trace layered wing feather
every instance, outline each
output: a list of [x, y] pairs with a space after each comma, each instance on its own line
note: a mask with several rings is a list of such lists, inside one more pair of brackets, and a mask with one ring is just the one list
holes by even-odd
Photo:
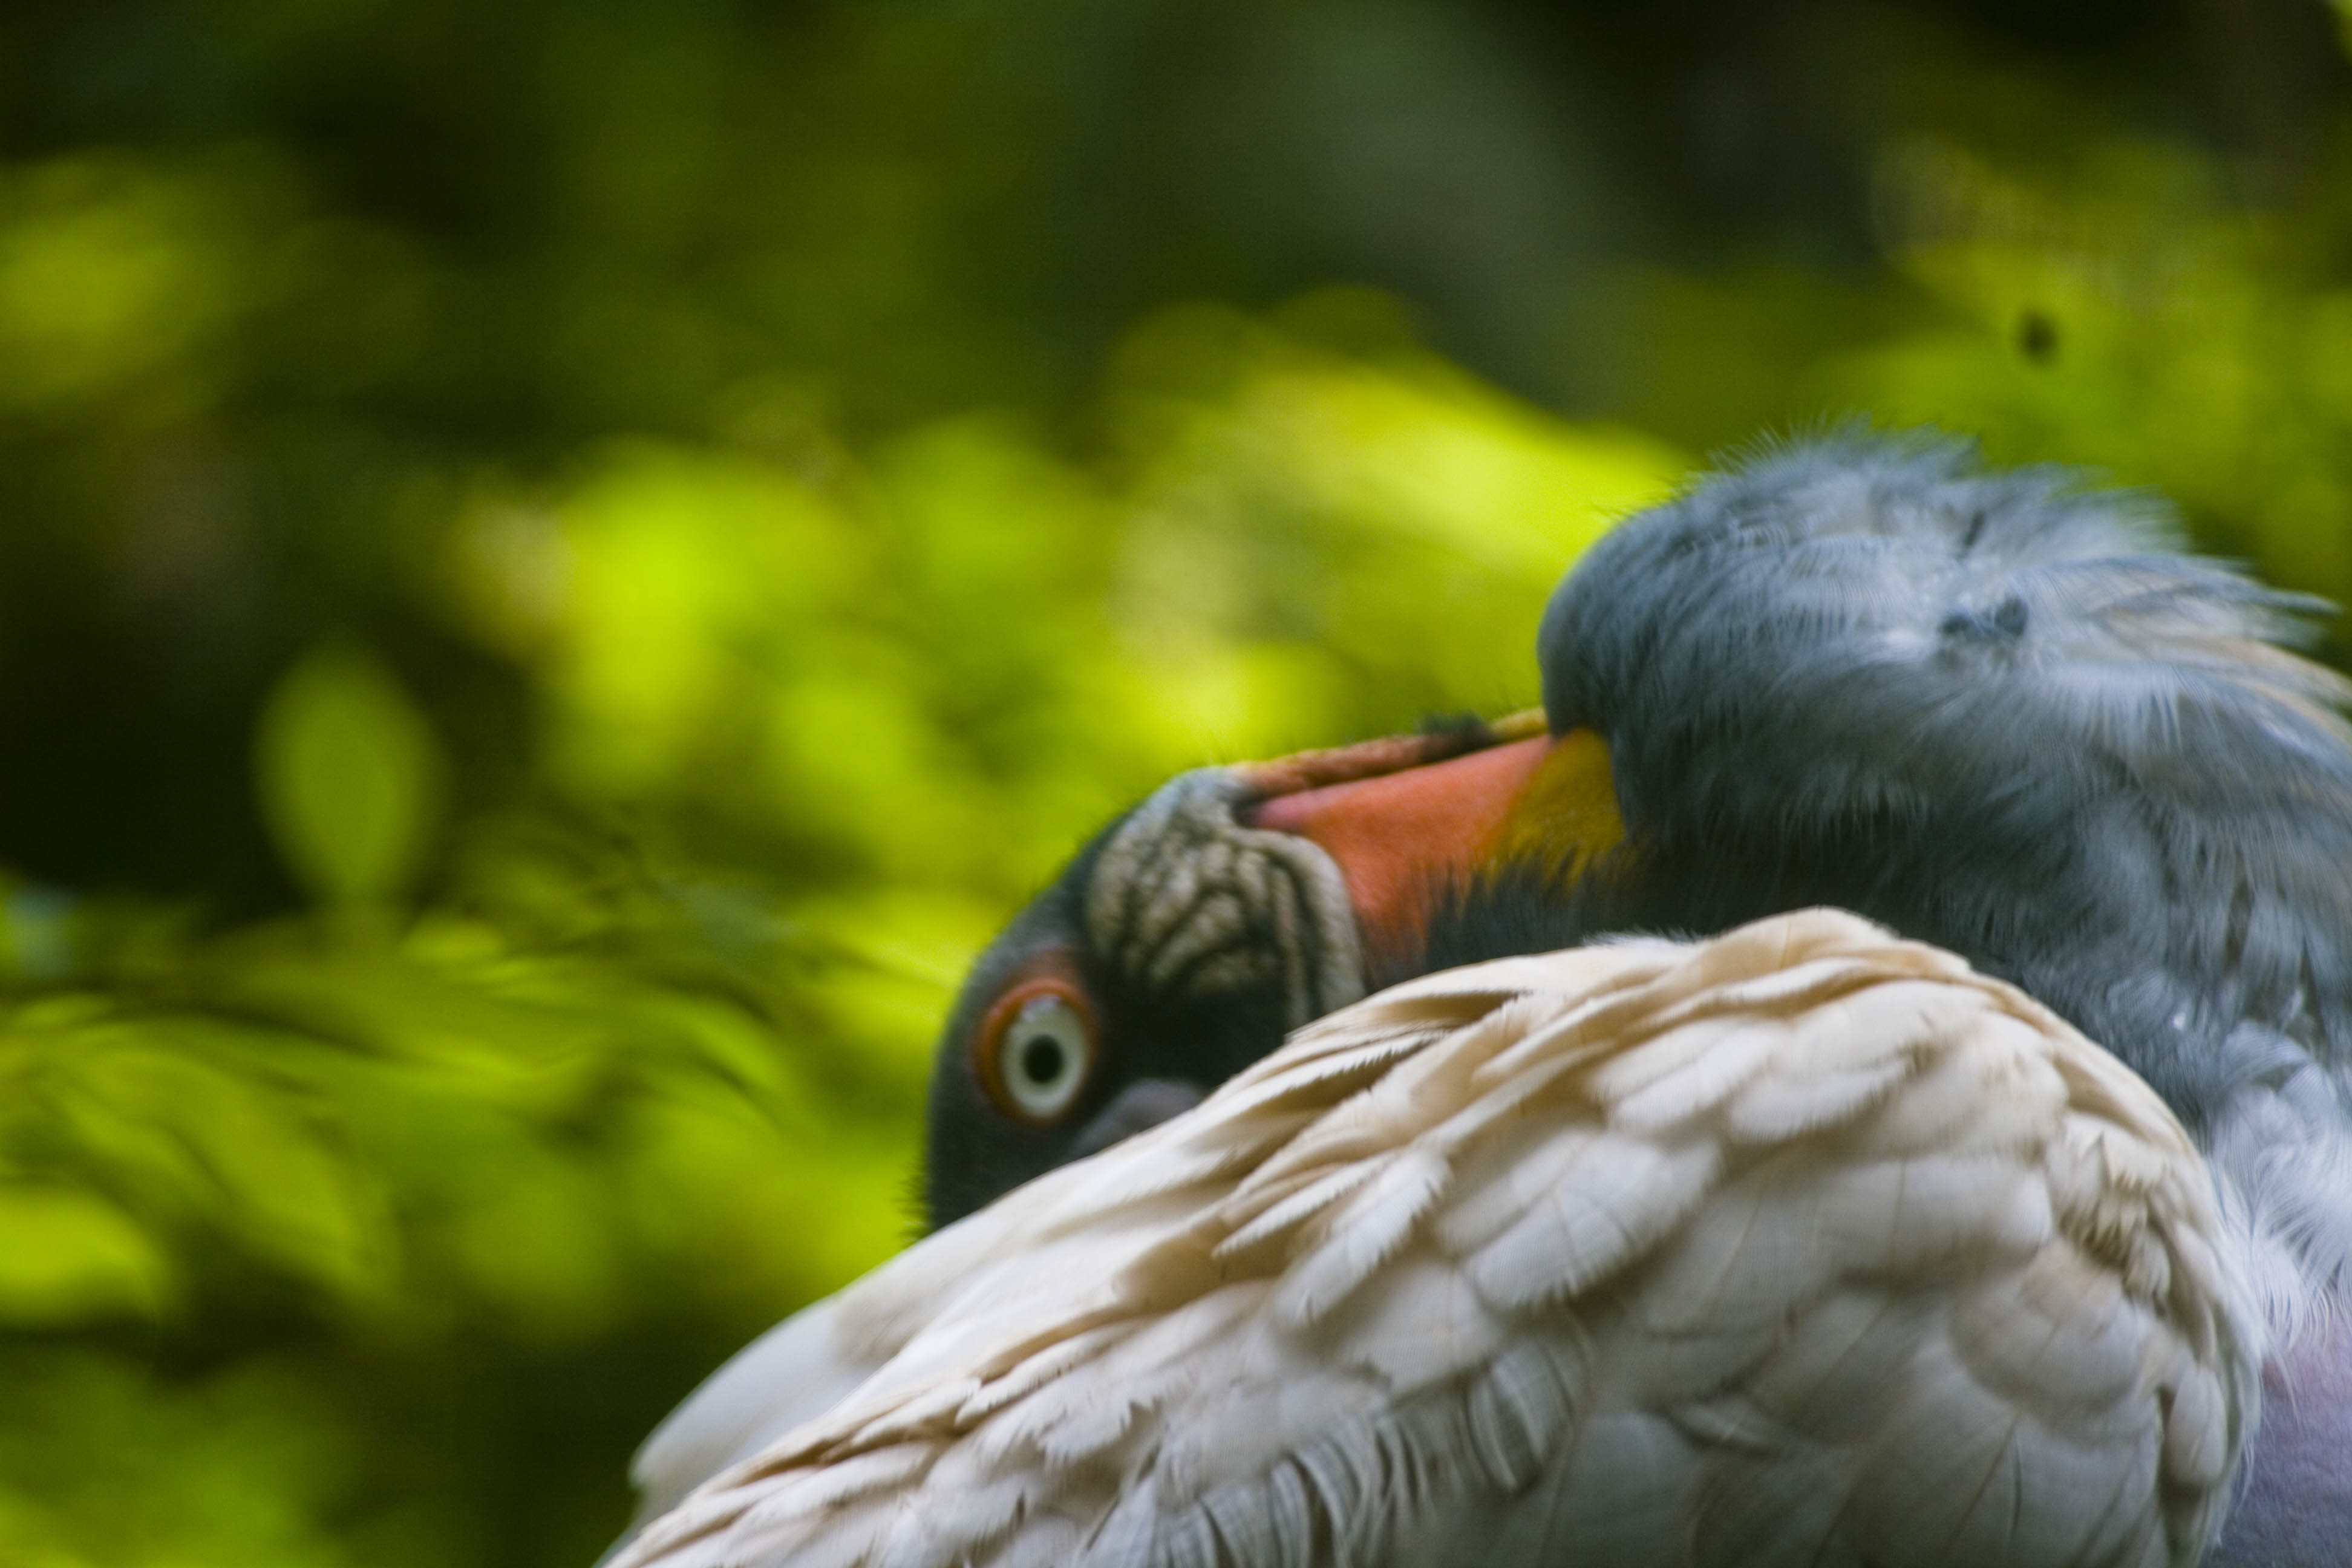
[[2186, 1135], [2147, 1087], [2024, 994], [1847, 915], [1818, 910], [1772, 919], [1697, 945], [1634, 941], [1452, 971], [1395, 988], [1314, 1025], [1187, 1115], [1031, 1184], [907, 1253], [823, 1307], [824, 1366], [876, 1368], [849, 1396], [713, 1477], [623, 1551], [625, 1568], [1113, 1564], [2147, 1564], [2193, 1563], [2214, 1530], [2255, 1413], [2256, 1331], [2231, 1288], [2209, 1181]]

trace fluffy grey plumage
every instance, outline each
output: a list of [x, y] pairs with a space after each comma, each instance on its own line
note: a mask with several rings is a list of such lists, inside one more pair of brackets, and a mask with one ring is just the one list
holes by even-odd
[[1988, 474], [1959, 441], [1849, 436], [1773, 452], [1627, 524], [1597, 545], [1551, 600], [1538, 642], [1551, 726], [1593, 726], [1607, 737], [1633, 858], [1591, 889], [1582, 919], [1602, 929], [1710, 930], [1816, 900], [1852, 908], [2019, 982], [2147, 1077], [2213, 1152], [2238, 1193], [2327, 1278], [2352, 1254], [2352, 1173], [2344, 1157], [2352, 1058], [2352, 736], [2336, 712], [2348, 690], [2336, 676], [2283, 650], [2320, 603], [2263, 588], [2223, 566], [2175, 552], [2171, 516], [2150, 497], [2087, 490], [2077, 475], [2048, 467]]

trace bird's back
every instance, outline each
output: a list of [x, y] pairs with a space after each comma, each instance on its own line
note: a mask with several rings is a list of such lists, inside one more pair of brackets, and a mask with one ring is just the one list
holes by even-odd
[[1802, 1563], [2164, 1564], [2193, 1563], [2221, 1512], [2252, 1408], [2256, 1328], [2231, 1291], [2211, 1189], [2184, 1132], [2146, 1086], [2022, 994], [1846, 915], [1810, 910], [1696, 944], [1622, 942], [1457, 970], [1398, 987], [1312, 1026], [1191, 1114], [1054, 1173], [924, 1243], [829, 1304], [831, 1355], [878, 1368], [841, 1404], [719, 1475], [625, 1550], [626, 1568], [837, 1564]]

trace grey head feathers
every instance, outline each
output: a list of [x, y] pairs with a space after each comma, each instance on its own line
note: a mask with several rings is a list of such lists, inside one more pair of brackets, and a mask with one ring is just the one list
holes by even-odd
[[1623, 525], [1601, 542], [1555, 593], [1538, 636], [1546, 708], [1553, 731], [1590, 726], [1606, 738], [1627, 841], [1577, 895], [1565, 935], [1629, 928], [1708, 931], [1811, 902], [1849, 907], [2018, 982], [2148, 1078], [2213, 1153], [2230, 1199], [2322, 1280], [2343, 1272], [2352, 1237], [2352, 735], [2338, 715], [2348, 691], [2341, 679], [2286, 650], [2323, 604], [2263, 587], [2224, 565], [2179, 553], [2171, 514], [2149, 496], [2095, 490], [2059, 468], [1987, 472], [1965, 442], [1852, 434], [1767, 453]]

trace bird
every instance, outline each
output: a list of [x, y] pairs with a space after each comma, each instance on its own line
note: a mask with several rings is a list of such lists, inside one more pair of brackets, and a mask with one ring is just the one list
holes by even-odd
[[753, 1343], [655, 1432], [635, 1467], [646, 1508], [614, 1560], [629, 1568], [836, 1563], [1848, 1563], [2345, 1564], [2352, 1555], [2352, 741], [2344, 680], [2294, 651], [2326, 606], [2186, 552], [2161, 501], [2048, 466], [2000, 471], [1951, 437], [1853, 430], [1756, 450], [1604, 535], [1555, 590], [1537, 637], [1541, 712], [1181, 774], [1096, 835], [976, 963], [943, 1030], [927, 1113], [926, 1240]]

